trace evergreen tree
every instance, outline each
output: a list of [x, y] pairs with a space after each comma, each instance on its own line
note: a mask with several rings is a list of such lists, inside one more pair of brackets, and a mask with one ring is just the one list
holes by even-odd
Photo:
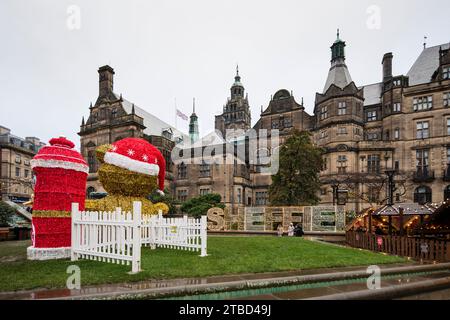
[[206, 214], [209, 209], [215, 207], [225, 208], [225, 205], [221, 203], [221, 198], [220, 194], [212, 194], [208, 194], [194, 198], [192, 198], [182, 204], [181, 211], [195, 217], [198, 217]]
[[15, 210], [3, 201], [0, 201], [0, 227], [5, 227], [9, 226], [9, 223], [12, 222], [12, 219], [15, 213]]
[[272, 176], [272, 183], [269, 189], [269, 200], [271, 205], [284, 206], [316, 205], [319, 201], [318, 193], [320, 189], [319, 173], [322, 167], [322, 157], [323, 149], [316, 147], [311, 140], [311, 135], [309, 132], [294, 130], [292, 134], [280, 148], [279, 157], [279, 169], [278, 173]]

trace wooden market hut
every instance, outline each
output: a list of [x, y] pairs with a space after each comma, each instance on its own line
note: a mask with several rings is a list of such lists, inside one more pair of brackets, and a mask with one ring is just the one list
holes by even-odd
[[414, 228], [412, 232], [415, 234], [419, 234], [424, 235], [428, 237], [432, 237], [444, 239], [450, 239], [450, 200], [445, 200], [439, 207], [435, 209], [432, 215], [423, 223]]
[[[385, 205], [373, 211], [369, 218], [369, 225], [368, 229], [380, 233], [385, 233], [381, 230], [387, 229], [387, 234], [392, 236], [394, 229], [401, 236], [405, 234], [409, 234], [411, 230], [422, 224], [429, 219], [436, 209], [432, 204], [426, 204], [422, 205], [417, 203], [400, 203], [392, 205]], [[378, 218], [377, 224], [373, 224], [374, 218]]]
[[404, 235], [406, 229], [406, 234], [410, 234], [412, 230], [416, 229], [420, 225], [426, 222], [432, 216], [436, 209], [436, 205], [428, 204], [422, 205], [415, 203], [401, 203], [397, 204], [380, 206], [378, 209], [370, 208], [364, 210], [347, 226], [346, 231], [356, 231], [373, 233], [391, 235], [395, 234], [400, 235]]

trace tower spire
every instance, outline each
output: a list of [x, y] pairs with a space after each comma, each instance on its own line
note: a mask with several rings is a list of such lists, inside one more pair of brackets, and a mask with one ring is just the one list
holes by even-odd
[[332, 84], [342, 89], [352, 82], [352, 80], [346, 65], [345, 62], [345, 49], [346, 43], [340, 37], [340, 29], [337, 29], [337, 38], [334, 42], [331, 47], [331, 67], [329, 71], [326, 83], [323, 92], [324, 94]]
[[235, 83], [240, 83], [241, 78], [239, 74], [239, 67], [237, 63], [236, 68]]
[[190, 117], [189, 130], [189, 134], [191, 143], [195, 143], [199, 138], [198, 118], [195, 112], [195, 96], [193, 99], [193, 112]]
[[333, 44], [331, 48], [332, 52], [332, 62], [333, 62], [339, 59], [344, 59], [345, 61], [345, 51], [344, 49], [346, 45], [344, 41], [340, 39], [340, 31], [341, 30], [337, 29], [337, 38]]

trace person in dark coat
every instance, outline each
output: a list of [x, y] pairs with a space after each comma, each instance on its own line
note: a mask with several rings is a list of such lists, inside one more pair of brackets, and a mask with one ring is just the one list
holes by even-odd
[[297, 224], [294, 229], [294, 235], [297, 237], [301, 237], [305, 234], [304, 233], [300, 224]]

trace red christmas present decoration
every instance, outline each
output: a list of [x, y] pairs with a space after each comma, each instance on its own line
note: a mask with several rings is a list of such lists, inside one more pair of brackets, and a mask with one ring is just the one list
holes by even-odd
[[36, 178], [34, 193], [34, 198], [33, 211], [37, 215], [32, 217], [33, 231], [33, 247], [38, 248], [48, 248], [71, 247], [71, 223], [70, 212], [72, 203], [78, 203], [80, 210], [84, 210], [85, 204], [85, 193], [88, 170], [88, 165], [79, 152], [73, 149], [74, 145], [72, 142], [63, 137], [58, 138], [54, 138], [49, 141], [50, 146], [43, 147], [33, 159], [31, 165]]
[[71, 218], [58, 217], [54, 218], [46, 217], [33, 217], [34, 246], [36, 248], [50, 248], [71, 247]]

